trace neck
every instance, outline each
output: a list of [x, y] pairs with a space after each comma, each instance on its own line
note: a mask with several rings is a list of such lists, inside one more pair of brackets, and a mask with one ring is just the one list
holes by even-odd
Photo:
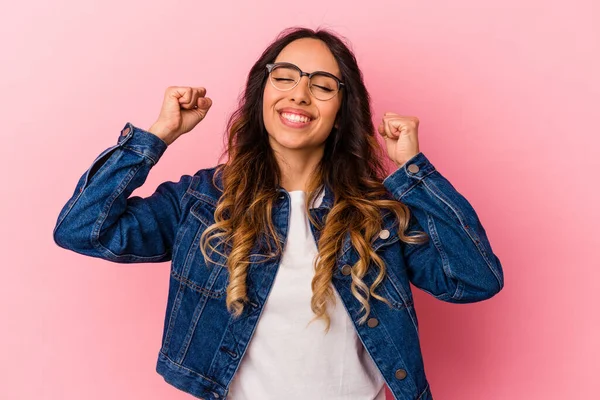
[[285, 151], [275, 151], [275, 155], [282, 175], [282, 181], [281, 185], [287, 192], [297, 190], [307, 191], [308, 183], [310, 176], [313, 172], [323, 156], [324, 147], [319, 148], [307, 150], [306, 149], [296, 150], [285, 149]]

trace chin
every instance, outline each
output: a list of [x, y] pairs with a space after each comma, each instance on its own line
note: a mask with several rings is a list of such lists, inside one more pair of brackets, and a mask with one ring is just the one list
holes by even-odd
[[277, 148], [283, 148], [293, 150], [299, 150], [308, 147], [307, 144], [302, 141], [298, 140], [294, 140], [289, 138], [279, 138], [278, 140], [274, 139], [271, 140], [271, 146]]

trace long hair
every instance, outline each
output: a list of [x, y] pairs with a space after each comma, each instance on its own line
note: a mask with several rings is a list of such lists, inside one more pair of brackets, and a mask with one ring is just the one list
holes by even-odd
[[[200, 247], [205, 259], [215, 252], [225, 258], [229, 276], [226, 301], [228, 311], [239, 317], [248, 301], [246, 280], [251, 264], [280, 257], [283, 250], [274, 227], [272, 213], [279, 194], [281, 172], [270, 144], [263, 120], [262, 104], [264, 87], [268, 78], [265, 64], [273, 62], [284, 47], [295, 40], [302, 38], [312, 38], [320, 40], [326, 44], [338, 63], [345, 85], [340, 109], [337, 116], [338, 128], [333, 128], [325, 143], [324, 155], [309, 179], [306, 190], [308, 194], [305, 206], [311, 223], [321, 232], [314, 264], [315, 274], [312, 280], [311, 308], [315, 316], [310, 322], [322, 318], [326, 324], [325, 332], [330, 330], [330, 318], [325, 307], [328, 301], [336, 303], [331, 282], [345, 234], [349, 233], [352, 246], [360, 257], [351, 270], [351, 290], [366, 312], [358, 322], [363, 325], [370, 311], [369, 300], [371, 296], [390, 305], [389, 301], [373, 291], [385, 278], [386, 265], [370, 244], [382, 228], [382, 208], [393, 212], [398, 220], [399, 239], [408, 243], [421, 243], [429, 238], [424, 231], [410, 237], [403, 234], [409, 225], [410, 213], [408, 207], [390, 197], [382, 182], [386, 175], [382, 160], [381, 146], [377, 142], [372, 118], [370, 98], [354, 55], [342, 39], [327, 30], [295, 27], [284, 30], [264, 51], [249, 72], [244, 93], [240, 95], [238, 108], [230, 117], [227, 126], [227, 145], [223, 155], [229, 155], [227, 162], [218, 165], [212, 182], [218, 187], [216, 178], [219, 174], [222, 179], [221, 195], [214, 213], [215, 222], [201, 234]], [[324, 224], [317, 221], [308, 212], [322, 185], [328, 185], [334, 194], [334, 202]], [[369, 268], [378, 268], [378, 275], [370, 288], [362, 280]], [[251, 253], [257, 243], [267, 244], [257, 253]]]

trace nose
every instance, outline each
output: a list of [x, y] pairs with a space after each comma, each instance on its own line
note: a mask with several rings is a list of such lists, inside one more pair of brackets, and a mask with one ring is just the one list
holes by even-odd
[[290, 99], [299, 103], [303, 102], [309, 105], [310, 101], [310, 96], [311, 96], [309, 88], [309, 80], [308, 76], [302, 76], [300, 80], [293, 90], [290, 91]]

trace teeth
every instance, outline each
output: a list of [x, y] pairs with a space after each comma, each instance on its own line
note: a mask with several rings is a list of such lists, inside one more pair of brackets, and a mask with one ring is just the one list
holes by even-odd
[[301, 122], [305, 123], [310, 121], [310, 118], [304, 116], [300, 116], [296, 114], [282, 113], [282, 116], [288, 120], [292, 121], [293, 122]]

